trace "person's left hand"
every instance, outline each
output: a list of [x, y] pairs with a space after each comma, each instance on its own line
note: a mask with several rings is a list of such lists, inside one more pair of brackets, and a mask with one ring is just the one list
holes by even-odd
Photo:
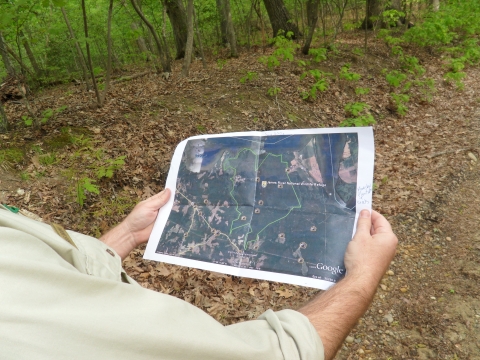
[[137, 204], [124, 221], [104, 235], [99, 239], [114, 249], [123, 260], [134, 248], [148, 241], [150, 235], [152, 231], [154, 223], [160, 208], [164, 206], [169, 200], [171, 193], [170, 189], [166, 189], [161, 192]]

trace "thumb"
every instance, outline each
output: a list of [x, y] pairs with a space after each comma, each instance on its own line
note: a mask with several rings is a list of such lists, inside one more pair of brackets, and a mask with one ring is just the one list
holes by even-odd
[[356, 232], [354, 238], [354, 239], [359, 235], [370, 235], [371, 228], [372, 224], [371, 219], [371, 214], [369, 210], [363, 209], [360, 213], [357, 223]]
[[166, 204], [170, 198], [171, 192], [167, 187], [166, 189], [155, 195], [154, 195], [145, 201], [148, 201], [150, 207], [152, 207], [158, 209]]

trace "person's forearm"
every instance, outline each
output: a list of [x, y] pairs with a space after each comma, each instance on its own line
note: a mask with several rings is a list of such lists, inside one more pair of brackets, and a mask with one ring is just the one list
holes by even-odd
[[328, 290], [318, 296], [298, 310], [308, 318], [317, 331], [324, 345], [325, 357], [326, 360], [333, 359], [341, 344], [362, 315], [364, 314], [372, 300], [379, 282], [375, 280], [357, 278], [347, 275], [344, 279]]
[[101, 236], [99, 240], [103, 242], [115, 250], [122, 260], [137, 246], [132, 236], [131, 232], [126, 229], [124, 223], [120, 223], [120, 224], [110, 230], [105, 234]]

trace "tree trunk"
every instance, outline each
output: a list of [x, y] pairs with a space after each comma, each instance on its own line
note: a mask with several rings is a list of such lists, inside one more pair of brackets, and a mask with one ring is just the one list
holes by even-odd
[[4, 46], [9, 54], [11, 55], [25, 72], [33, 76], [34, 75], [32, 71], [25, 65], [20, 57], [10, 48], [6, 42], [4, 42]]
[[266, 9], [272, 26], [273, 33], [273, 37], [275, 37], [283, 32], [284, 37], [288, 32], [292, 32], [293, 34], [291, 38], [294, 39], [302, 36], [297, 26], [293, 21], [284, 4], [283, 0], [263, 0]]
[[2, 102], [0, 98], [0, 133], [2, 133], [8, 131], [8, 120], [6, 114], [4, 110]]
[[160, 61], [162, 65], [163, 72], [171, 72], [171, 65], [169, 60], [169, 56], [165, 53], [168, 51], [168, 48], [163, 49], [162, 43], [155, 29], [152, 24], [148, 21], [136, 2], [135, 0], [130, 0], [132, 5], [136, 12], [142, 20], [149, 30], [154, 38], [157, 48], [159, 55]]
[[93, 86], [97, 100], [98, 107], [102, 105], [99, 92], [94, 73], [93, 68], [91, 57], [89, 42], [88, 27], [86, 10], [85, 5], [85, 0], [81, 1], [83, 15], [83, 19], [85, 36], [85, 41], [87, 54], [88, 66], [90, 71], [90, 75], [92, 80]]
[[22, 39], [22, 43], [24, 47], [31, 64], [37, 77], [40, 77], [42, 74], [42, 72], [31, 49], [28, 41], [26, 37], [23, 32], [24, 31], [20, 31], [20, 35]]
[[302, 51], [303, 54], [308, 55], [311, 43], [318, 19], [319, 0], [307, 0], [306, 5], [307, 13], [308, 31]]
[[164, 0], [164, 6], [172, 27], [175, 42], [176, 52], [176, 59], [182, 59], [185, 55], [185, 48], [187, 40], [187, 17], [185, 9], [182, 0]]
[[221, 27], [222, 37], [222, 42], [225, 34], [226, 39], [230, 46], [231, 57], [238, 57], [237, 46], [236, 41], [236, 37], [231, 16], [230, 5], [230, 0], [216, 0], [217, 6], [220, 16]]
[[380, 16], [381, 10], [380, 1], [382, 0], [366, 0], [366, 15], [364, 20], [361, 26], [361, 29], [372, 29], [374, 26], [374, 22], [371, 17], [376, 17]]
[[6, 44], [5, 40], [4, 40], [2, 32], [0, 32], [0, 53], [8, 75], [12, 76], [16, 74], [9, 58]]
[[200, 33], [196, 15], [195, 9], [193, 9], [194, 22], [197, 41], [200, 53], [202, 60], [203, 68], [206, 69], [207, 67], [207, 65], [205, 57], [202, 43]]
[[432, 0], [431, 2], [432, 6], [432, 10], [435, 12], [438, 12], [440, 8], [440, 1], [438, 0]]
[[[147, 48], [145, 40], [142, 36], [138, 35], [138, 36], [135, 41], [140, 53], [145, 55], [147, 61], [151, 61], [151, 56], [149, 51]], [[140, 31], [139, 26], [136, 22], [132, 22], [130, 26], [131, 26], [132, 30], [137, 33]]]
[[228, 44], [227, 31], [227, 21], [223, 11], [223, 0], [216, 0], [217, 9], [220, 23], [220, 28], [221, 42], [222, 46], [226, 46]]
[[193, 25], [193, 13], [194, 11], [193, 0], [188, 0], [187, 7], [187, 40], [185, 52], [185, 56], [182, 69], [182, 75], [186, 78], [188, 75], [192, 57], [193, 47], [194, 28]]
[[84, 80], [86, 85], [87, 91], [90, 90], [90, 86], [88, 82], [87, 67], [85, 62], [83, 53], [77, 40], [74, 33], [67, 16], [65, 9], [61, 6], [61, 11], [63, 15], [64, 19], [65, 22], [69, 31], [70, 37], [72, 41], [74, 41], [75, 46], [78, 58], [82, 72]]
[[112, 57], [112, 46], [111, 31], [111, 27], [113, 7], [113, 0], [110, 0], [109, 5], [107, 24], [107, 70], [103, 93], [101, 97], [101, 106], [103, 106], [108, 90], [110, 84]]

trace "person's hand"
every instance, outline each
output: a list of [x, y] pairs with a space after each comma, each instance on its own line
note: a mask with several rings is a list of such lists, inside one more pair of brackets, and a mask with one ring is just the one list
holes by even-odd
[[378, 284], [385, 273], [395, 253], [397, 240], [387, 220], [374, 210], [370, 216], [369, 210], [362, 210], [358, 219], [356, 233], [347, 248], [344, 261], [347, 272], [346, 277], [298, 310], [308, 318], [317, 331], [323, 343], [326, 360], [332, 360], [346, 337], [362, 315], [366, 312], [374, 297]]
[[101, 237], [100, 240], [112, 247], [123, 260], [135, 247], [148, 241], [150, 235], [152, 231], [154, 223], [160, 208], [166, 204], [170, 197], [171, 193], [170, 189], [166, 189], [161, 192], [137, 204], [130, 214], [117, 226]]
[[389, 223], [382, 215], [375, 211], [371, 213], [367, 210], [362, 210], [358, 219], [356, 233], [347, 248], [344, 260], [347, 271], [347, 276], [353, 277], [359, 280], [365, 280], [366, 284], [370, 284], [376, 287], [387, 270], [395, 254], [396, 247], [398, 242], [397, 238], [393, 232]]

